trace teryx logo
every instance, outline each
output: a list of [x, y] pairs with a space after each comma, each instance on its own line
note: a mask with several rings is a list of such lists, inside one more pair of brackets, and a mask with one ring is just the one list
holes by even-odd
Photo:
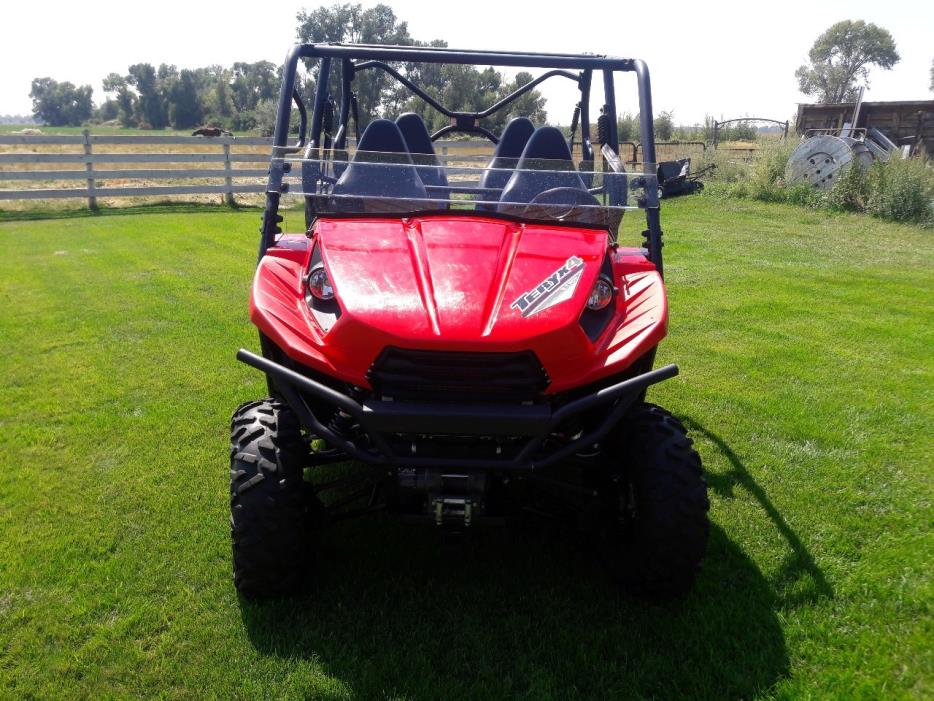
[[584, 269], [584, 263], [582, 259], [576, 256], [571, 256], [560, 268], [550, 275], [535, 288], [523, 294], [511, 304], [511, 308], [518, 310], [523, 317], [528, 317], [553, 306], [572, 297]]

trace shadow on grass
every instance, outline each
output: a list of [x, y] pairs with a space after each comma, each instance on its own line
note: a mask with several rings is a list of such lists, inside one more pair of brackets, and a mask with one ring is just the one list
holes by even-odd
[[[262, 654], [314, 660], [354, 698], [503, 698], [554, 699], [748, 697], [787, 676], [789, 664], [773, 590], [752, 561], [716, 525], [712, 529], [707, 562], [695, 589], [683, 600], [654, 604], [621, 595], [587, 556], [560, 540], [531, 532], [503, 531], [478, 532], [472, 542], [455, 550], [442, 550], [432, 529], [408, 528], [388, 520], [358, 521], [332, 531], [319, 585], [305, 597], [257, 605], [241, 602], [242, 617], [251, 642]], [[310, 679], [308, 694], [316, 691]]]
[[722, 438], [691, 418], [685, 416], [682, 420], [691, 433], [702, 435], [712, 442], [731, 465], [731, 469], [725, 473], [716, 474], [707, 472], [706, 476], [709, 488], [722, 498], [729, 499], [733, 498], [737, 486], [745, 490], [755, 498], [774, 526], [787, 543], [789, 553], [772, 585], [785, 608], [801, 603], [811, 602], [823, 597], [833, 598], [833, 590], [806, 547], [769, 498], [762, 487], [756, 482], [738, 456]]

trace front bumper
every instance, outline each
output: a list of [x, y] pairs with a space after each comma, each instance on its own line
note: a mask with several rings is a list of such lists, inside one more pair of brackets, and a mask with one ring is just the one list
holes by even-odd
[[[541, 404], [504, 405], [498, 404], [450, 404], [438, 402], [394, 402], [370, 398], [360, 402], [336, 390], [262, 356], [240, 349], [236, 358], [275, 379], [277, 388], [307, 429], [350, 457], [371, 464], [392, 467], [429, 467], [463, 469], [533, 470], [545, 467], [587, 449], [599, 441], [616, 425], [639, 394], [648, 387], [678, 374], [678, 366], [668, 365], [600, 389], [555, 408]], [[423, 457], [394, 451], [386, 437], [394, 434], [504, 436], [525, 438], [522, 447], [511, 457], [481, 458]], [[355, 420], [366, 433], [371, 445], [362, 445], [332, 430], [317, 418], [304, 398], [306, 394], [332, 405]], [[555, 446], [546, 446], [546, 439], [571, 418], [605, 405], [611, 407], [594, 427], [577, 437]]]

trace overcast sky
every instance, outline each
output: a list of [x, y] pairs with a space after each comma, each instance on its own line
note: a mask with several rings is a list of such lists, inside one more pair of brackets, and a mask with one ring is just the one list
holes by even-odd
[[[589, 52], [643, 58], [651, 68], [656, 112], [673, 109], [676, 123], [699, 123], [706, 114], [727, 118], [748, 115], [784, 119], [793, 115], [796, 103], [810, 100], [797, 92], [794, 70], [803, 62], [814, 39], [831, 24], [842, 19], [862, 19], [890, 30], [903, 60], [890, 71], [872, 70], [869, 100], [934, 99], [928, 88], [934, 48], [934, 2], [893, 0], [738, 2], [732, 0], [646, 3], [593, 0], [588, 2], [534, 3], [476, 0], [466, 3], [387, 0], [417, 39], [443, 38], [456, 48]], [[279, 64], [289, 45], [295, 42], [296, 11], [317, 3], [214, 0], [180, 2], [163, 0], [151, 4], [107, 1], [83, 3], [46, 0], [39, 3], [7, 2], [0, 12], [0, 114], [28, 114], [30, 81], [39, 75], [94, 86], [96, 103], [102, 101], [101, 79], [110, 72], [125, 72], [128, 65], [140, 62], [176, 64], [179, 68], [267, 59]], [[568, 123], [575, 96], [568, 81], [552, 80], [544, 85], [551, 122]], [[618, 88], [620, 111], [636, 111], [634, 86], [627, 83]]]

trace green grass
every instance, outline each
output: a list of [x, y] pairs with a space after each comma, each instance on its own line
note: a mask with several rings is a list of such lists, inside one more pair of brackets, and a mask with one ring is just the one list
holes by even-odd
[[260, 375], [232, 359], [237, 347], [258, 345], [246, 315], [258, 212], [197, 211], [0, 222], [0, 383], [0, 698], [107, 698], [611, 699], [624, 698], [930, 698], [934, 692], [932, 593], [934, 243], [929, 232], [854, 215], [831, 216], [787, 206], [693, 198], [664, 205], [671, 324], [658, 361], [680, 363], [682, 374], [649, 394], [687, 421], [708, 470], [713, 527], [708, 557], [696, 589], [682, 601], [654, 605], [623, 596], [575, 547], [540, 534], [492, 532], [461, 551], [438, 550], [434, 532], [373, 519], [335, 528], [327, 537], [320, 587], [294, 600], [258, 606], [238, 602], [230, 580], [226, 466], [229, 416], [238, 403], [265, 393]]

